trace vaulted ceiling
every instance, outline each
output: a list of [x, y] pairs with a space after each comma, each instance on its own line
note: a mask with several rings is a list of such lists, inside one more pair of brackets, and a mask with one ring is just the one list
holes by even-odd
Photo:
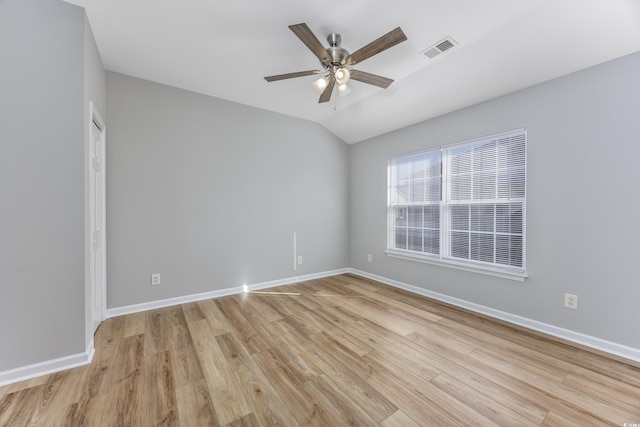
[[[244, 104], [317, 122], [349, 144], [357, 142], [640, 50], [640, 0], [330, 0], [66, 0], [85, 8], [105, 67], [109, 70]], [[326, 36], [332, 32], [341, 33], [343, 47], [352, 52], [400, 25], [408, 40], [357, 65], [357, 69], [396, 80], [387, 90], [355, 81], [350, 84], [352, 92], [344, 98], [334, 94], [330, 103], [320, 104], [311, 83], [318, 77], [310, 76], [268, 83], [263, 76], [321, 68], [319, 61], [289, 29], [288, 25], [305, 22], [326, 47]], [[431, 59], [420, 53], [449, 36], [458, 45]]]

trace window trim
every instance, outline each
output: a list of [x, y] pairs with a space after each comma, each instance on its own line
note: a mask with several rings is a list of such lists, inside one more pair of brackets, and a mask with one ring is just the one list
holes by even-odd
[[388, 248], [384, 253], [389, 257], [418, 262], [459, 270], [467, 271], [502, 278], [518, 281], [524, 281], [528, 276], [527, 272], [515, 271], [511, 271], [507, 268], [504, 269], [491, 266], [476, 266], [469, 262], [459, 262], [452, 259], [433, 255], [424, 254], [420, 254], [414, 251]]
[[[440, 217], [441, 247], [440, 254], [433, 254], [392, 247], [392, 237], [390, 232], [394, 227], [392, 216], [395, 205], [391, 204], [390, 191], [392, 187], [391, 182], [392, 178], [389, 172], [392, 162], [426, 152], [440, 150], [442, 153], [456, 147], [481, 143], [490, 140], [505, 138], [511, 135], [524, 134], [526, 147], [527, 132], [526, 128], [520, 128], [487, 136], [435, 147], [395, 156], [388, 158], [387, 195], [387, 248], [384, 253], [390, 257], [445, 267], [523, 282], [528, 277], [526, 266], [526, 186], [527, 181], [526, 176], [527, 167], [526, 150], [524, 160], [525, 186], [525, 194], [522, 201], [524, 207], [522, 220], [523, 234], [523, 241], [522, 254], [524, 263], [522, 268], [471, 260], [458, 259], [447, 255], [443, 245], [449, 245], [450, 236], [443, 240], [446, 227], [444, 221], [449, 221], [445, 218]], [[447, 202], [448, 194], [448, 171], [444, 169], [441, 180], [442, 191], [441, 206], [443, 208], [456, 204]], [[450, 161], [448, 157], [442, 159], [443, 167], [448, 167], [443, 164]]]

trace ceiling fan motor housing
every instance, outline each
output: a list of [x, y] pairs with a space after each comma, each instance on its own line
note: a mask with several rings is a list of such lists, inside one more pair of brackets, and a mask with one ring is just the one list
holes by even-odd
[[331, 33], [327, 36], [327, 40], [330, 46], [327, 50], [330, 56], [330, 64], [334, 66], [341, 66], [349, 55], [348, 51], [340, 46], [341, 38], [340, 34], [336, 33]]

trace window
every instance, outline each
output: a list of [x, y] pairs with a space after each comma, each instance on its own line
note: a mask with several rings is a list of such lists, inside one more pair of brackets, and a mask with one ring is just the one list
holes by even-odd
[[388, 254], [427, 261], [443, 263], [523, 277], [525, 270], [526, 143], [526, 131], [522, 129], [390, 159], [388, 166]]

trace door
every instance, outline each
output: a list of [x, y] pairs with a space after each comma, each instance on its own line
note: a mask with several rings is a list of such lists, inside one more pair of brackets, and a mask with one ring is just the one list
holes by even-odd
[[91, 107], [91, 125], [89, 147], [89, 179], [90, 183], [89, 192], [90, 243], [89, 247], [90, 265], [92, 332], [96, 330], [104, 318], [106, 294], [106, 263], [105, 220], [105, 169], [104, 165], [105, 151], [105, 126], [95, 109]]

